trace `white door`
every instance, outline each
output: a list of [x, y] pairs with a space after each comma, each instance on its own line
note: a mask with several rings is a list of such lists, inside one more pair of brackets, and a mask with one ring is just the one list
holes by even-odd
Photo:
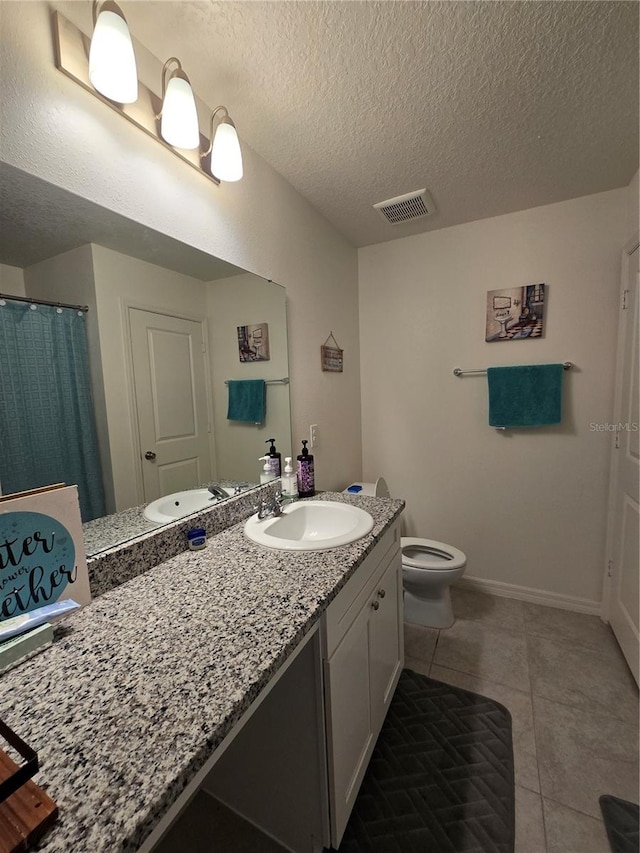
[[627, 267], [623, 288], [619, 334], [619, 356], [617, 373], [614, 441], [610, 503], [609, 547], [608, 551], [610, 584], [609, 589], [609, 621], [634, 676], [637, 682], [640, 656], [639, 581], [639, 488], [640, 460], [638, 346], [638, 259], [640, 252], [636, 244], [635, 250], [627, 254], [624, 266]]
[[204, 335], [201, 322], [130, 308], [129, 313], [136, 406], [143, 475], [144, 501], [148, 502], [164, 495], [196, 487], [211, 479], [211, 469], [208, 408], [205, 379]]

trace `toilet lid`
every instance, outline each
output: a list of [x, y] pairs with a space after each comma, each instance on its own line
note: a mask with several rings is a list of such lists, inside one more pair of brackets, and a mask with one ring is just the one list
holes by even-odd
[[402, 565], [413, 568], [433, 570], [452, 570], [466, 566], [466, 555], [460, 550], [448, 544], [423, 538], [401, 537]]

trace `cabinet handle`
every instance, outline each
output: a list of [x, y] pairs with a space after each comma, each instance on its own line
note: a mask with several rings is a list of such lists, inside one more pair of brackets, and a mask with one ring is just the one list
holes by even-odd
[[378, 592], [378, 594], [379, 598], [383, 599], [385, 597], [386, 593], [385, 589], [380, 589]]
[[374, 610], [378, 610], [380, 606], [379, 602], [376, 600], [374, 600], [371, 605], [373, 609]]

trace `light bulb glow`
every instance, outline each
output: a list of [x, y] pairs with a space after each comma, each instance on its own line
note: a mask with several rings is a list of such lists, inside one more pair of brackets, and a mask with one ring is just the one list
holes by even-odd
[[91, 42], [89, 57], [89, 78], [95, 89], [106, 97], [118, 103], [134, 103], [138, 96], [138, 83], [135, 57], [129, 29], [123, 17], [110, 10], [102, 10], [98, 16]]
[[198, 118], [193, 92], [189, 83], [184, 77], [174, 76], [168, 82], [162, 108], [161, 125], [161, 136], [172, 146], [184, 149], [194, 149], [199, 147], [200, 141]]
[[211, 171], [213, 175], [222, 181], [232, 182], [240, 180], [243, 176], [243, 169], [242, 156], [238, 137], [235, 127], [229, 119], [223, 119], [216, 129], [211, 152]]

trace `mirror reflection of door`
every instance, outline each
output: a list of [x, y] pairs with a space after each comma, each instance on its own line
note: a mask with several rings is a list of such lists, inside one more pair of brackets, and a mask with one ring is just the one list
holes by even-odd
[[204, 333], [202, 322], [131, 308], [129, 312], [134, 389], [145, 503], [167, 494], [197, 487], [211, 479], [210, 429], [205, 377]]

